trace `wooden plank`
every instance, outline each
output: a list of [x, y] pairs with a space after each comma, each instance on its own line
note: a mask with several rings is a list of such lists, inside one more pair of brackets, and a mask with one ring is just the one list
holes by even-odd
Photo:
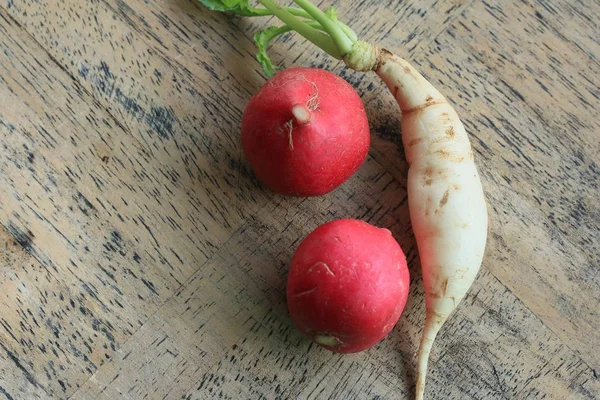
[[[216, 14], [206, 14], [185, 2], [185, 19], [171, 3], [68, 3], [39, 5], [9, 3], [6, 10], [50, 52], [58, 67], [9, 19], [1, 25], [11, 33], [0, 39], [23, 62], [5, 64], [4, 83], [14, 91], [5, 97], [2, 134], [9, 149], [0, 165], [7, 173], [2, 185], [2, 220], [14, 236], [31, 230], [35, 237], [30, 250], [42, 265], [58, 269], [61, 279], [85, 278], [70, 267], [71, 253], [80, 266], [93, 266], [102, 299], [115, 299], [126, 307], [106, 310], [90, 299], [95, 314], [115, 323], [115, 359], [102, 366], [75, 397], [114, 397], [153, 395], [200, 397], [219, 392], [235, 398], [261, 395], [294, 394], [364, 397], [368, 394], [390, 398], [407, 395], [414, 363], [412, 356], [422, 324], [421, 293], [415, 288], [396, 341], [389, 340], [365, 356], [339, 357], [307, 345], [289, 325], [282, 300], [285, 265], [298, 238], [318, 224], [337, 216], [372, 217], [371, 221], [394, 227], [412, 261], [416, 253], [406, 224], [407, 213], [403, 190], [377, 163], [402, 182], [406, 167], [397, 144], [399, 114], [380, 83], [335, 68], [359, 88], [377, 132], [370, 160], [353, 180], [332, 195], [304, 202], [287, 199], [278, 205], [257, 184], [243, 164], [236, 137], [243, 104], [262, 81], [256, 69], [243, 68], [254, 49], [248, 38], [242, 38], [243, 53], [231, 52], [231, 40], [239, 31]], [[578, 44], [577, 37], [593, 37], [595, 5], [582, 12], [577, 4], [557, 3], [558, 14], [546, 2], [493, 5], [457, 2], [464, 17], [454, 20], [425, 10], [402, 14], [402, 22], [410, 16], [408, 28], [423, 27], [408, 52], [458, 107], [475, 139], [494, 215], [488, 258], [477, 288], [445, 331], [460, 333], [457, 339], [443, 336], [432, 360], [431, 391], [443, 398], [539, 398], [575, 394], [583, 398], [598, 398], [598, 380], [590, 366], [597, 365], [598, 316], [586, 298], [598, 298], [597, 259], [598, 184], [597, 122], [589, 117], [597, 107], [597, 46], [591, 39]], [[114, 295], [106, 277], [93, 265], [98, 258], [103, 269], [141, 268], [159, 294], [129, 276], [114, 285], [126, 295]], [[134, 252], [170, 247], [178, 254], [160, 253], [143, 257], [144, 266], [136, 267], [130, 253], [105, 255], [102, 245], [114, 246], [112, 231]], [[184, 207], [184, 219], [154, 203], [151, 195], [162, 190], [166, 199], [195, 197], [200, 210]], [[185, 237], [172, 223], [192, 219], [182, 230], [192, 229], [209, 214], [216, 237], [205, 241]], [[277, 58], [289, 61], [300, 55], [321, 64], [326, 58], [286, 40], [275, 48]], [[215, 251], [243, 221], [264, 206], [268, 208], [243, 228], [215, 255]], [[66, 372], [69, 394], [85, 379], [72, 366]], [[195, 270], [195, 275], [156, 315], [151, 313]], [[202, 44], [210, 38], [209, 50], [175, 35], [181, 26]], [[23, 361], [40, 372], [43, 355], [28, 354]], [[152, 235], [131, 221], [150, 216]], [[265, 358], [281, 368], [277, 378], [259, 360]], [[420, 287], [416, 263], [411, 262], [414, 288]], [[416, 2], [398, 2], [393, 10], [409, 10]], [[547, 92], [522, 71], [542, 77]], [[58, 144], [48, 140], [40, 128], [49, 126]], [[147, 301], [138, 301], [133, 294], [140, 289], [148, 292]], [[97, 160], [107, 156], [116, 163], [104, 168]], [[81, 248], [101, 237], [88, 256]], [[366, 21], [375, 20], [366, 7], [360, 10]], [[109, 194], [95, 186], [98, 179], [111, 189]], [[295, 220], [289, 233], [280, 221]], [[217, 31], [202, 31], [209, 24], [220, 24]], [[78, 172], [64, 178], [65, 165]], [[216, 76], [220, 86], [206, 94]], [[10, 360], [6, 364], [7, 375], [16, 371]], [[22, 162], [34, 153], [33, 167]], [[64, 80], [61, 67], [76, 81]], [[275, 351], [259, 351], [265, 342]], [[384, 14], [376, 23], [385, 24], [389, 17]], [[306, 376], [294, 376], [308, 365]], [[63, 115], [54, 115], [54, 101]], [[130, 190], [143, 185], [149, 192]], [[218, 215], [225, 205], [231, 213]], [[229, 361], [218, 362], [224, 351]], [[552, 50], [537, 49], [540, 42]], [[386, 47], [399, 47], [390, 39]]]
[[[70, 290], [64, 301], [36, 309], [59, 338], [41, 348], [34, 347], [22, 355], [37, 375], [55, 377], [44, 386], [51, 394], [71, 393], [129, 337], [228, 237], [233, 225], [241, 223], [243, 217], [268, 196], [256, 189], [251, 196], [228, 199], [211, 191], [214, 183], [202, 184], [204, 180], [225, 184], [235, 180], [203, 167], [208, 163], [197, 148], [185, 147], [178, 155], [187, 153], [190, 165], [179, 164], [164, 152], [157, 158], [108, 113], [74, 81], [13, 21], [0, 8], [0, 48], [6, 57], [0, 58], [0, 96], [8, 105], [0, 110], [1, 176], [0, 220], [14, 236], [23, 238], [28, 250], [43, 266], [57, 274], [54, 283], [61, 282]], [[53, 360], [44, 351], [54, 351], [74, 360], [45, 375], [46, 363]], [[9, 314], [11, 327], [28, 324], [27, 315]], [[44, 336], [29, 339], [34, 343], [44, 345]], [[256, 183], [247, 179], [239, 188]], [[243, 199], [237, 210], [233, 201]], [[61, 286], [53, 287], [55, 293], [61, 293]]]
[[[408, 229], [407, 207], [400, 206], [394, 215], [386, 211], [407, 203], [405, 190], [370, 159], [344, 188], [326, 196], [310, 199], [294, 199], [280, 205], [271, 205], [242, 227], [237, 232], [199, 272], [120, 349], [112, 364], [100, 369], [73, 398], [76, 399], [93, 397], [105, 391], [133, 394], [137, 398], [148, 396], [178, 398], [233, 346], [247, 341], [250, 346], [259, 346], [254, 337], [263, 332], [261, 325], [264, 318], [275, 311], [275, 320], [289, 327], [282, 295], [289, 258], [302, 237], [319, 224], [334, 218], [349, 217], [362, 217], [377, 225], [390, 226], [407, 250], [415, 247]], [[301, 351], [306, 348], [306, 343], [302, 343], [298, 334], [290, 331]], [[331, 353], [316, 349], [326, 360]], [[415, 259], [413, 250], [408, 258]]]
[[[595, 138], [600, 127], [593, 111], [600, 108], [599, 65], [594, 39], [600, 8], [595, 5], [581, 6], [574, 2], [509, 2], [498, 4], [474, 2], [440, 35], [421, 53], [416, 53], [412, 61], [455, 105], [472, 138], [491, 209], [490, 238], [485, 265], [538, 315], [591, 365], [598, 365], [600, 353], [593, 350], [598, 342], [599, 311], [587, 299], [600, 297], [599, 265], [600, 244], [595, 238], [599, 232], [600, 206], [599, 142]], [[390, 137], [400, 134], [400, 117], [393, 99], [381, 83], [360, 80], [357, 85], [375, 129]], [[402, 182], [407, 170], [400, 150], [389, 143], [373, 154], [376, 160]], [[402, 47], [391, 45], [389, 49], [402, 55]]]
[[[19, 356], [23, 365], [32, 365], [32, 375], [45, 382], [47, 392], [57, 394], [75, 390], [80, 382], [105, 361], [123, 339], [135, 331], [159, 303], [158, 295], [169, 291], [168, 270], [153, 265], [151, 253], [145, 253], [119, 229], [102, 219], [102, 213], [118, 213], [117, 208], [102, 209], [100, 203], [110, 207], [111, 202], [94, 190], [82, 189], [91, 201], [69, 181], [95, 176], [93, 168], [88, 168], [84, 160], [60, 165], [61, 149], [67, 157], [82, 155], [61, 146], [73, 142], [61, 139], [61, 134], [74, 133], [70, 138], [79, 140], [83, 131], [67, 122], [70, 116], [83, 121], [96, 115], [92, 110], [76, 115], [69, 111], [70, 95], [78, 93], [75, 87], [69, 95], [46, 100], [45, 107], [37, 107], [38, 115], [31, 104], [41, 97], [38, 93], [64, 94], [47, 86], [41, 77], [65, 75], [41, 52], [34, 58], [21, 50], [26, 41], [13, 42], [15, 30], [3, 19], [0, 47], [11, 58], [2, 58], [0, 68], [2, 72], [2, 97], [7, 99], [11, 106], [2, 110], [1, 142], [2, 146], [0, 165], [3, 172], [0, 182], [2, 193], [0, 212], [2, 224], [42, 266], [22, 276], [22, 285], [29, 285], [30, 298], [20, 299], [14, 291], [8, 291], [7, 311], [4, 316], [8, 329], [20, 329], [13, 334], [24, 341], [11, 344], [12, 353]], [[47, 282], [40, 282], [40, 271], [49, 271], [45, 275]], [[75, 171], [70, 179], [64, 172]], [[87, 132], [97, 132], [89, 124]], [[51, 302], [46, 296], [59, 297]], [[20, 40], [28, 36], [22, 32]]]
[[[597, 270], [600, 260], [600, 244], [597, 239], [600, 217], [600, 143], [595, 139], [600, 126], [592, 111], [600, 109], [599, 82], [600, 64], [589, 54], [562, 37], [561, 26], [552, 21], [544, 4], [508, 3], [493, 5], [476, 2], [443, 34], [435, 40], [419, 62], [432, 80], [444, 90], [455, 104], [472, 136], [491, 209], [490, 238], [485, 265], [590, 366], [600, 364], [600, 353], [595, 350], [600, 340], [600, 318], [597, 307], [589, 299], [600, 297], [600, 277]], [[591, 7], [589, 15], [596, 15], [600, 7]], [[502, 21], [520, 21], [516, 24], [499, 23]]]
[[[62, 279], [92, 288], [101, 303], [86, 306], [93, 315], [106, 317], [112, 341], [94, 346], [85, 356], [99, 366], [153, 311], [227, 236], [227, 226], [233, 226], [271, 196], [256, 190], [256, 183], [239, 161], [241, 155], [235, 133], [241, 110], [249, 95], [247, 81], [238, 82], [233, 74], [225, 72], [224, 82], [218, 91], [206, 95], [201, 88], [214, 82], [214, 69], [193, 67], [177, 53], [161, 51], [160, 38], [148, 45], [138, 38], [143, 29], [114, 21], [115, 12], [103, 3], [50, 3], [42, 8], [26, 3], [9, 3], [6, 11], [51, 51], [52, 60], [36, 49], [30, 55], [19, 45], [24, 42], [29, 51], [38, 47], [11, 19], [4, 19], [4, 47], [13, 54], [5, 64], [7, 83], [5, 124], [21, 132], [8, 132], [5, 142], [13, 154], [4, 166], [10, 178], [4, 187], [15, 193], [3, 201], [3, 220], [23, 231], [31, 230], [36, 238], [32, 247], [42, 263], [58, 269]], [[72, 391], [84, 378], [85, 372], [62, 371], [66, 389], [59, 384], [52, 391]], [[205, 49], [196, 56], [218, 66], [224, 64], [219, 53]], [[90, 265], [101, 259], [94, 280], [71, 265]], [[226, 215], [220, 211], [230, 195], [243, 200], [244, 207], [232, 207]], [[213, 48], [222, 48], [229, 40], [213, 31]], [[29, 158], [29, 152], [36, 159], [33, 166], [23, 169], [18, 160]], [[243, 54], [227, 60], [228, 64], [243, 65], [247, 55]], [[225, 109], [216, 101], [226, 95], [233, 106]], [[61, 67], [83, 86], [64, 77]], [[124, 2], [114, 5], [122, 18]], [[194, 22], [196, 32], [206, 24]], [[128, 13], [125, 21], [131, 23], [134, 13]], [[105, 243], [94, 243], [98, 236], [105, 238]], [[254, 51], [254, 45], [245, 40], [248, 50]], [[245, 195], [253, 192], [249, 207]], [[188, 199], [193, 205], [181, 204], [180, 199]], [[86, 92], [91, 93], [100, 103], [95, 103]], [[160, 252], [161, 245], [172, 245]], [[41, 74], [48, 82], [35, 78]], [[123, 248], [133, 249], [124, 255]], [[220, 138], [211, 135], [219, 131]]]
[[[232, 20], [223, 14], [209, 11], [197, 1], [179, 2], [160, 0], [123, 2], [115, 0], [106, 1], [117, 15], [145, 38], [146, 42], [155, 50], [195, 73], [199, 65], [220, 77], [235, 79], [239, 89], [252, 94], [261, 83], [257, 75], [264, 76], [257, 62], [247, 62], [256, 54], [256, 47], [249, 39], [259, 30], [276, 23], [272, 18], [264, 17]], [[408, 55], [417, 53], [428, 45], [430, 41], [446, 28], [472, 2], [468, 0], [438, 1], [433, 2], [418, 0], [385, 3], [369, 0], [361, 3], [359, 8], [351, 2], [331, 2], [338, 8], [338, 13], [361, 38], [387, 46], [402, 46]], [[340, 67], [341, 63], [324, 54], [312, 44], [302, 40], [291, 40], [289, 35], [273, 45], [274, 62], [282, 66], [318, 64], [332, 68]], [[237, 64], [243, 56], [243, 69]], [[394, 15], [394, 19], [390, 25], [388, 15]], [[32, 31], [38, 30], [32, 25]], [[233, 70], [235, 74], [227, 75]]]
[[[45, 389], [48, 385], [48, 378], [56, 379], [56, 368], [60, 363], [58, 354], [46, 352], [45, 373], [28, 363], [22, 352], [29, 353], [31, 348], [39, 347], [45, 349], [53, 347], [48, 345], [48, 341], [53, 341], [52, 326], [46, 322], [51, 320], [43, 317], [40, 312], [54, 295], [53, 291], [55, 279], [51, 271], [47, 271], [29, 254], [24, 249], [22, 241], [27, 238], [15, 232], [10, 233], [0, 224], [0, 308], [2, 312], [0, 319], [0, 395], [9, 400], [21, 398], [36, 399], [47, 399], [48, 395]], [[82, 367], [82, 360], [66, 356], [67, 362], [78, 367]]]
[[[102, 367], [73, 398], [78, 399], [92, 398], [101, 393], [124, 393], [134, 397], [179, 398], [310, 398], [409, 398], [415, 362], [414, 357], [422, 324], [423, 309], [420, 277], [413, 272], [412, 290], [408, 306], [398, 325], [387, 339], [369, 351], [353, 355], [336, 355], [312, 345], [296, 331], [287, 315], [284, 296], [287, 264], [298, 241], [319, 223], [337, 216], [330, 205], [340, 200], [332, 197], [329, 201], [305, 201], [292, 206], [269, 208], [240, 229], [223, 247], [149, 322], [120, 349], [113, 362]], [[572, 384], [582, 372], [588, 374], [593, 371], [488, 271], [484, 270], [467, 298], [443, 330], [432, 355], [428, 392], [432, 398], [518, 398], [534, 389], [540, 398], [554, 398], [553, 393], [570, 393]], [[379, 166], [370, 162], [354, 179], [361, 203], [374, 206], [382, 201], [369, 199], [381, 191], [386, 179], [369, 187], [369, 175], [377, 177]], [[392, 183], [383, 199], [394, 199], [404, 196], [404, 189]], [[406, 230], [406, 219], [390, 222], [396, 233]], [[546, 377], [549, 373], [561, 376], [548, 386]], [[405, 248], [409, 248], [409, 234], [401, 235]], [[349, 209], [342, 215], [356, 215], [360, 209]], [[390, 214], [386, 205], [381, 211], [387, 219]], [[586, 398], [592, 399], [597, 393], [591, 392]]]
[[[242, 156], [237, 145], [241, 113], [250, 97], [265, 81], [253, 57], [257, 49], [250, 39], [257, 30], [270, 22], [264, 18], [231, 22], [222, 14], [209, 12], [195, 2], [145, 1], [83, 3], [70, 0], [59, 4], [50, 2], [41, 8], [34, 4], [11, 2], [7, 11], [48, 50], [57, 61], [77, 79], [150, 150], [158, 146], [171, 154], [181, 151], [172, 141], [163, 140], [156, 144], [154, 128], [181, 141], [197, 143], [199, 137], [203, 137], [202, 150], [210, 153], [211, 158], [225, 156], [210, 165], [219, 171]], [[363, 37], [390, 47], [402, 46], [409, 55], [418, 53], [470, 4], [468, 0], [437, 1], [412, 0], [382, 4], [371, 1], [363, 2], [358, 8], [349, 2], [339, 3], [340, 15], [348, 15], [350, 25]], [[310, 65], [329, 68], [338, 73], [362, 90], [371, 91], [375, 88], [363, 74], [352, 74], [338, 62], [303, 40], [290, 40], [291, 36], [272, 47], [273, 57], [281, 66]], [[396, 161], [403, 156], [398, 148], [400, 143], [397, 129], [392, 127], [398, 118], [375, 119], [377, 110], [370, 106], [369, 113], [374, 122], [372, 154], [401, 181], [405, 178], [405, 163]], [[204, 137], [212, 128], [205, 123], [213, 122], [221, 140], [209, 140]], [[147, 87], [161, 86], [161, 96], [148, 95]], [[389, 25], [387, 15], [395, 15], [398, 22]], [[146, 121], [151, 129], [148, 133], [141, 122]], [[391, 160], [383, 155], [390, 153], [398, 156]], [[169, 110], [175, 101], [179, 107], [175, 110]], [[216, 104], [203, 104], [213, 98]], [[173, 70], [177, 72], [173, 77], [167, 75]], [[86, 42], [80, 40], [81, 35], [86, 35]], [[109, 28], [103, 21], [111, 21]], [[221, 143], [226, 138], [232, 143]], [[234, 186], [226, 190], [239, 190]]]
[[27, 379], [27, 374], [22, 371], [20, 367], [16, 366], [13, 357], [14, 353], [9, 353], [5, 350], [1, 348], [0, 357], [0, 395], [8, 400], [12, 400], [20, 398], [35, 399], [48, 399], [50, 398], [42, 388], [31, 383], [31, 381]]
[[[6, 11], [51, 54], [52, 59], [98, 101], [98, 105], [107, 110], [119, 126], [146, 152], [145, 158], [153, 158], [169, 168], [164, 173], [165, 184], [178, 187], [189, 196], [196, 194], [195, 203], [203, 203], [199, 208], [207, 208], [208, 215], [203, 220], [215, 220], [215, 224], [207, 227], [204, 234], [218, 233], [222, 226], [235, 229], [237, 224], [271, 198], [271, 194], [257, 188], [256, 180], [248, 179], [249, 171], [243, 162], [239, 139], [239, 123], [243, 107], [248, 98], [246, 93], [240, 95], [239, 86], [225, 76], [219, 85], [214, 85], [214, 77], [210, 70], [197, 67], [193, 72], [180, 66], [175, 59], [159, 54], [142, 40], [139, 33], [118, 17], [105, 2], [88, 3], [72, 2], [48, 3], [45, 7], [24, 3], [11, 5]], [[215, 55], [204, 50], [203, 55], [209, 60]], [[81, 41], [81, 35], [85, 35], [86, 41]], [[223, 45], [218, 40], [215, 45]]]

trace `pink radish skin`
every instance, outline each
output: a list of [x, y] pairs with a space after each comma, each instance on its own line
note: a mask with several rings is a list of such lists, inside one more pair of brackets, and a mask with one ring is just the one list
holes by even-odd
[[352, 219], [340, 219], [321, 225], [306, 237], [294, 255], [288, 277], [287, 290], [288, 309], [295, 326], [305, 335], [320, 345], [335, 352], [348, 353], [363, 351], [380, 342], [396, 324], [406, 304], [409, 288], [409, 273], [404, 253], [389, 230], [375, 227], [365, 222]]
[[328, 193], [344, 183], [364, 162], [370, 145], [370, 130], [363, 103], [353, 87], [337, 75], [321, 69], [311, 68], [290, 68], [279, 73], [265, 83], [261, 89], [252, 97], [244, 112], [242, 123], [242, 145], [248, 162], [260, 181], [280, 194], [298, 196], [315, 196]]

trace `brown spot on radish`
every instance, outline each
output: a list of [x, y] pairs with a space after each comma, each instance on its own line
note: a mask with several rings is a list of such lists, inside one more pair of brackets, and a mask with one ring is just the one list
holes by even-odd
[[424, 171], [424, 175], [427, 177], [432, 177], [433, 173], [433, 167], [429, 166], [427, 166]]
[[314, 288], [298, 293], [293, 296], [295, 297], [299, 297], [312, 293], [317, 290], [317, 287], [314, 287]]
[[429, 102], [434, 99], [433, 98], [431, 95], [428, 95], [425, 100], [427, 102]]
[[374, 71], [376, 71], [384, 65], [386, 64], [386, 62], [391, 60], [394, 61], [395, 57], [393, 53], [386, 49], [383, 48], [379, 50], [377, 54], [376, 61], [372, 69]]
[[440, 136], [436, 138], [431, 141], [432, 144], [438, 144], [436, 143], [446, 142], [452, 140], [452, 139], [445, 135], [444, 136]]
[[409, 75], [418, 82], [419, 78], [418, 74], [409, 64], [405, 64], [403, 67], [404, 72], [408, 75]]
[[447, 189], [444, 194], [441, 200], [440, 201], [439, 206], [440, 204], [440, 208], [444, 206], [447, 203], [449, 195], [449, 190]]
[[442, 112], [438, 118], [438, 122], [439, 126], [444, 127], [449, 125], [452, 124], [452, 121], [447, 112]]
[[425, 211], [425, 215], [428, 216], [430, 212], [431, 200], [429, 197], [426, 202]]
[[433, 100], [427, 101], [421, 105], [405, 110], [402, 111], [402, 114], [405, 115], [413, 113], [418, 112], [426, 108], [431, 107], [437, 105], [444, 104], [448, 103], [444, 100], [435, 100], [431, 99]]
[[459, 189], [461, 188], [460, 185], [456, 184], [455, 184], [454, 183], [453, 188], [455, 191], [461, 190]]
[[448, 283], [448, 279], [447, 278], [443, 280], [441, 286], [441, 296], [445, 296], [447, 288]]
[[450, 126], [446, 131], [446, 135], [451, 138], [453, 138], [455, 135], [455, 131], [453, 126]]
[[448, 159], [450, 157], [450, 153], [448, 151], [444, 150], [438, 150], [434, 152], [436, 153], [434, 154], [440, 155], [438, 156], [442, 159]]
[[412, 147], [412, 146], [416, 145], [422, 141], [422, 138], [412, 139], [408, 144], [408, 147]]
[[433, 182], [433, 180], [431, 179], [427, 179], [427, 181], [426, 179], [424, 183], [426, 187], [427, 186], [428, 186], [432, 184]]

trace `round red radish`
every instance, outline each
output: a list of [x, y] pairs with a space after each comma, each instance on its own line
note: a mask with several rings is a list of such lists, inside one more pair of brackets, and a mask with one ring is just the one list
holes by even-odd
[[406, 304], [409, 288], [409, 273], [404, 253], [389, 230], [377, 227], [362, 221], [351, 219], [340, 219], [321, 225], [305, 238], [293, 256], [287, 282], [287, 299], [289, 312], [296, 327], [305, 335], [324, 347], [336, 352], [345, 353], [358, 352], [373, 346], [383, 339], [396, 324]]
[[246, 158], [259, 180], [278, 193], [297, 196], [315, 196], [330, 192], [348, 179], [365, 160], [370, 144], [370, 130], [363, 103], [353, 87], [341, 77], [322, 69], [297, 67], [283, 70], [267, 81], [259, 91], [254, 95], [245, 109], [242, 121], [242, 143]]

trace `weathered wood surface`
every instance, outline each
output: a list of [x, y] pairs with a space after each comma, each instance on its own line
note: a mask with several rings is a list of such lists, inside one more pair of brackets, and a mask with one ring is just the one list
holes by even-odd
[[[2, 1], [0, 9], [0, 399], [66, 398], [83, 399], [146, 398], [409, 398], [414, 386], [414, 357], [423, 323], [423, 301], [417, 253], [409, 224], [397, 105], [374, 76], [352, 73], [292, 34], [273, 45], [273, 57], [280, 65], [314, 65], [332, 69], [353, 83], [364, 100], [372, 125], [373, 141], [370, 157], [356, 175], [332, 194], [312, 199], [283, 199], [260, 186], [246, 165], [239, 144], [239, 123], [245, 103], [265, 80], [253, 59], [252, 33], [268, 20], [233, 20], [207, 11], [192, 1]], [[427, 390], [428, 398], [523, 399], [592, 399], [600, 397], [600, 318], [597, 311], [600, 294], [600, 150], [598, 113], [600, 109], [600, 5], [596, 2], [413, 0], [398, 2], [336, 2], [343, 17], [367, 40], [377, 42], [414, 62], [455, 104], [472, 138], [490, 207], [490, 237], [483, 269], [471, 291], [441, 333], [432, 354]], [[286, 313], [284, 293], [287, 265], [297, 243], [320, 223], [342, 217], [360, 218], [391, 228], [408, 255], [412, 279], [411, 297], [401, 320], [386, 340], [366, 353], [340, 356], [313, 346], [295, 331]]]

